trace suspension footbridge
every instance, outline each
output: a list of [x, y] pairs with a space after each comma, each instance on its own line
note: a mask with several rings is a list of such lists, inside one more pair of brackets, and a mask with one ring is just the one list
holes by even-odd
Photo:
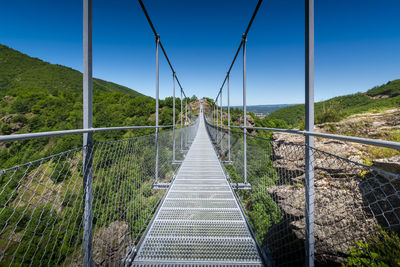
[[[0, 168], [0, 266], [268, 266], [335, 265], [345, 263], [355, 250], [371, 265], [378, 265], [374, 253], [359, 247], [369, 247], [372, 239], [400, 231], [400, 174], [377, 168], [320, 149], [314, 137], [334, 142], [353, 143], [382, 148], [400, 150], [400, 144], [395, 142], [314, 132], [314, 0], [305, 0], [305, 81], [305, 131], [250, 126], [246, 122], [246, 46], [248, 33], [261, 4], [259, 0], [222, 84], [217, 92], [215, 100], [205, 98], [195, 103], [190, 103], [143, 2], [138, 0], [156, 39], [155, 125], [93, 128], [92, 47], [92, 0], [83, 0], [83, 129], [4, 135], [0, 136], [0, 149], [6, 149], [9, 142], [30, 142], [34, 139], [57, 138], [80, 134], [84, 145], [27, 162], [13, 163], [12, 167]], [[172, 125], [159, 125], [159, 52], [160, 48], [171, 70], [173, 103]], [[243, 54], [243, 116], [231, 126], [230, 85], [231, 70], [241, 50]], [[128, 139], [97, 141], [96, 135], [109, 131], [144, 131]], [[304, 137], [304, 142], [296, 143], [262, 137], [255, 132], [281, 132]], [[175, 81], [180, 89], [180, 108], [176, 108]], [[222, 96], [226, 92], [227, 106], [223, 105]]]
[[178, 172], [148, 229], [147, 233], [139, 247], [134, 262], [134, 266], [153, 266], [157, 264], [176, 266], [263, 266], [254, 237], [252, 236], [244, 215], [228, 181], [207, 132], [202, 113], [200, 111], [200, 119], [196, 136]]

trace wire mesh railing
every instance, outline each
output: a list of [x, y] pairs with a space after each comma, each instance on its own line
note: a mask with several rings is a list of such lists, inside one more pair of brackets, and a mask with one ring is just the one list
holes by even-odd
[[[86, 147], [81, 147], [0, 171], [0, 266], [27, 266], [82, 265], [83, 211], [83, 180], [84, 172], [83, 159], [83, 153]], [[131, 139], [94, 143], [89, 156], [92, 162], [93, 188], [93, 203], [92, 207], [93, 221], [92, 257], [95, 265], [119, 265], [126, 255], [138, 242], [165, 191], [152, 188], [155, 178], [155, 133]], [[158, 132], [159, 157], [158, 182], [170, 183], [179, 165], [173, 164], [172, 160], [173, 148], [172, 144], [173, 130]], [[176, 146], [175, 151], [177, 158], [183, 159], [183, 152], [178, 145], [182, 137], [184, 148], [191, 143], [197, 128], [197, 121], [190, 126], [175, 129]]]
[[[311, 147], [313, 158], [311, 164], [314, 169], [314, 236], [315, 260], [316, 264], [325, 265], [348, 263], [350, 258], [356, 253], [369, 265], [378, 263], [376, 256], [368, 247], [374, 236], [382, 234], [382, 230], [400, 233], [400, 175], [371, 167]], [[304, 264], [306, 259], [305, 243], [306, 237], [306, 214], [305, 144], [297, 144], [265, 139], [247, 134], [247, 177], [251, 189], [235, 191], [258, 240], [274, 263], [279, 266], [298, 265]], [[208, 123], [207, 128], [222, 161], [226, 161], [230, 151], [231, 164], [224, 164], [225, 170], [232, 183], [243, 183], [244, 172], [243, 149], [243, 132], [230, 130], [230, 146], [228, 150], [228, 130]]]

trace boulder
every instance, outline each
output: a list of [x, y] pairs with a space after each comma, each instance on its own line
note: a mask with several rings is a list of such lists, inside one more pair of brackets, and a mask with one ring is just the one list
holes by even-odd
[[[399, 222], [400, 210], [392, 208], [400, 205], [399, 193], [400, 189], [400, 156], [373, 160], [373, 166], [378, 170], [374, 171], [358, 163], [364, 163], [363, 155], [368, 152], [369, 146], [361, 144], [321, 138], [315, 138], [314, 163], [315, 170], [314, 181], [314, 208], [315, 224], [314, 228], [315, 244], [315, 259], [318, 264], [329, 266], [346, 262], [346, 258], [350, 249], [355, 246], [355, 241], [364, 241], [379, 225], [400, 232]], [[290, 249], [290, 245], [282, 245], [281, 239], [297, 245], [304, 243], [305, 235], [305, 176], [304, 171], [305, 139], [303, 135], [287, 133], [273, 133], [273, 154], [271, 158], [273, 166], [278, 173], [280, 178], [275, 185], [267, 189], [268, 193], [280, 208], [283, 218], [278, 224], [271, 227], [266, 237], [266, 245], [272, 248], [279, 248], [271, 253], [284, 263], [288, 259], [278, 257]], [[394, 130], [399, 129], [400, 108], [376, 114], [364, 114], [351, 116], [344, 121], [317, 125], [315, 131], [317, 132], [380, 138]], [[276, 232], [280, 235], [278, 239]]]
[[12, 97], [10, 96], [4, 96], [3, 99], [4, 101], [8, 101], [12, 100]]
[[377, 168], [378, 169], [382, 169], [382, 170], [396, 174], [400, 174], [400, 156], [392, 156], [394, 157], [386, 158], [376, 159], [372, 161], [373, 163], [373, 167]]
[[13, 115], [7, 115], [1, 118], [1, 119], [3, 122], [8, 124], [11, 123], [11, 119], [13, 118]]
[[[316, 261], [321, 264], [326, 263], [340, 263], [344, 262], [347, 254], [351, 247], [354, 247], [354, 242], [362, 240], [377, 226], [377, 221], [371, 217], [366, 217], [366, 213], [363, 209], [365, 203], [359, 188], [360, 179], [354, 177], [348, 178], [335, 178], [322, 176], [316, 172], [315, 183], [315, 209], [314, 213], [315, 217], [315, 227], [314, 231], [315, 241], [315, 249]], [[299, 184], [295, 185], [283, 185], [270, 187], [267, 189], [269, 194], [276, 202], [285, 216], [284, 220], [287, 224], [285, 231], [290, 235], [289, 229], [296, 236], [297, 240], [304, 242], [305, 236], [305, 189], [304, 185]]]
[[21, 123], [13, 123], [12, 125], [11, 123], [11, 128], [12, 132], [16, 132], [22, 128], [23, 126], [23, 124]]

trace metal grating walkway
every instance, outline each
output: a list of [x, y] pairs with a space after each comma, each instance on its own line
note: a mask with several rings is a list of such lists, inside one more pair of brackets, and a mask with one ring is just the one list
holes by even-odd
[[225, 175], [206, 131], [204, 120], [200, 113], [200, 121], [196, 137], [179, 171], [140, 245], [133, 263], [134, 266], [263, 266], [254, 240], [251, 235], [243, 215]]

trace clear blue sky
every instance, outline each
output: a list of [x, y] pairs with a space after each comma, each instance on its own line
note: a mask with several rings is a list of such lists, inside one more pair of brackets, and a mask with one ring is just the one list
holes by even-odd
[[[340, 95], [363, 91], [375, 86], [400, 77], [400, 0], [316, 0], [315, 97], [317, 101]], [[189, 95], [215, 97], [257, 1], [253, 0], [230, 1], [226, 0], [144, 0], [145, 4], [183, 85]], [[304, 2], [300, 0], [264, 0], [248, 37], [247, 81], [248, 95], [248, 104], [304, 103]], [[124, 85], [154, 97], [155, 44], [153, 35], [136, 0], [93, 0], [93, 30], [94, 76]], [[0, 43], [47, 61], [82, 70], [82, 0], [2, 0], [0, 11]], [[232, 105], [242, 105], [241, 88], [242, 84], [241, 67], [241, 57], [237, 62], [232, 73]], [[172, 94], [171, 73], [163, 58], [160, 67], [160, 95], [164, 97]]]

